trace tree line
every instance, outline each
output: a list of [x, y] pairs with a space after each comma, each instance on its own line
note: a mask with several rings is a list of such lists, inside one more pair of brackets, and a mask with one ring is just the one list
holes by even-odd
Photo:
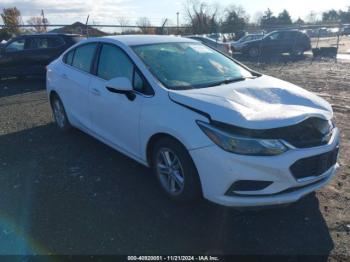
[[322, 13], [321, 16], [312, 11], [306, 16], [305, 21], [299, 17], [297, 20], [293, 21], [289, 12], [285, 9], [276, 15], [268, 8], [265, 12], [257, 14], [253, 22], [250, 17], [242, 6], [231, 5], [221, 10], [218, 5], [211, 5], [204, 1], [194, 0], [188, 0], [185, 4], [185, 18], [188, 25], [192, 27], [194, 34], [207, 34], [215, 32], [228, 33], [237, 33], [244, 30], [248, 27], [253, 27], [263, 29], [294, 25], [338, 23], [350, 23], [350, 6], [346, 11], [340, 10], [337, 11], [333, 9]]
[[[276, 15], [268, 8], [265, 12], [256, 14], [254, 21], [242, 6], [231, 5], [223, 8], [216, 4], [213, 5], [201, 0], [187, 0], [184, 4], [182, 15], [184, 22], [180, 25], [188, 28], [186, 29], [177, 30], [173, 28], [166, 31], [163, 29], [168, 25], [175, 25], [169, 20], [165, 18], [159, 28], [152, 27], [149, 17], [140, 17], [136, 22], [136, 26], [140, 27], [139, 32], [149, 34], [169, 33], [172, 34], [206, 34], [219, 32], [224, 33], [233, 33], [237, 35], [248, 27], [254, 27], [262, 29], [266, 29], [281, 26], [287, 26], [295, 24], [301, 25], [304, 24], [330, 23], [350, 23], [350, 7], [346, 10], [336, 10], [332, 9], [324, 12], [320, 15], [314, 12], [309, 13], [305, 21], [299, 17], [296, 21], [293, 21], [289, 13], [286, 9]], [[28, 29], [21, 29], [19, 26], [23, 23], [20, 10], [15, 7], [11, 8], [4, 8], [0, 14], [3, 22], [4, 26], [0, 31], [0, 39], [6, 39], [24, 32], [25, 31], [42, 33], [46, 32], [49, 21], [42, 15], [29, 18], [26, 22], [29, 25], [33, 25], [33, 27]], [[135, 33], [135, 31], [125, 27], [131, 23], [125, 18], [121, 17], [118, 20], [123, 33]]]

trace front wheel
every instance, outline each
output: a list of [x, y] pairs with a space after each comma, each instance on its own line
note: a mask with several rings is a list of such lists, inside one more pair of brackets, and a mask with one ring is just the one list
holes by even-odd
[[197, 170], [186, 148], [174, 139], [166, 137], [161, 139], [155, 144], [152, 156], [152, 163], [153, 171], [156, 176], [159, 183], [164, 192], [171, 198], [178, 201], [188, 202], [200, 198], [201, 194], [201, 186]]
[[58, 96], [56, 95], [52, 98], [51, 103], [51, 105], [53, 114], [56, 124], [59, 128], [59, 129], [63, 131], [67, 131], [71, 129], [71, 124], [70, 124], [68, 119], [62, 102]]

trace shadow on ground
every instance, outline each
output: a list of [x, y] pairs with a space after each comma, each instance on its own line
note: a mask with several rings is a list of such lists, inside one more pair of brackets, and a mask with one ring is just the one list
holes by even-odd
[[107, 254], [290, 254], [310, 254], [325, 255], [324, 262], [333, 247], [333, 243], [324, 220], [319, 210], [317, 197], [311, 195], [288, 207], [252, 212], [240, 212], [210, 204], [204, 200], [193, 206], [182, 206], [174, 203], [163, 196], [149, 170], [81, 132], [75, 130], [67, 134], [60, 133], [52, 123], [11, 134], [0, 136], [0, 220], [1, 224], [0, 241], [0, 253]]
[[45, 89], [45, 78], [41, 77], [30, 77], [26, 79], [9, 78], [7, 79], [1, 79], [0, 77], [0, 98], [3, 97], [15, 95], [20, 94], [37, 91]]

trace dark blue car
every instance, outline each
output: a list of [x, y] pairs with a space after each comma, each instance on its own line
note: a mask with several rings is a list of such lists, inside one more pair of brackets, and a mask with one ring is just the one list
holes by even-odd
[[0, 78], [12, 76], [23, 77], [31, 75], [45, 75], [45, 67], [60, 55], [68, 48], [82, 39], [79, 35], [65, 34], [52, 34], [48, 33], [46, 34], [41, 34], [23, 35], [12, 39], [0, 47]]

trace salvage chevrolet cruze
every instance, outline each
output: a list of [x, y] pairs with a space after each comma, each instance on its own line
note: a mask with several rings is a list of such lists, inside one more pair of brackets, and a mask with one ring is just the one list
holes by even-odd
[[331, 106], [321, 98], [295, 85], [253, 71], [229, 57], [194, 40], [185, 38], [165, 36], [119, 36], [115, 37], [91, 38], [73, 46], [47, 67], [47, 90], [54, 117], [58, 127], [66, 132], [73, 126], [80, 129], [119, 151], [152, 169], [165, 193], [175, 200], [188, 201], [202, 197], [219, 204], [229, 206], [259, 206], [291, 203], [326, 184], [336, 172], [339, 143], [339, 132], [332, 121], [333, 114]]

